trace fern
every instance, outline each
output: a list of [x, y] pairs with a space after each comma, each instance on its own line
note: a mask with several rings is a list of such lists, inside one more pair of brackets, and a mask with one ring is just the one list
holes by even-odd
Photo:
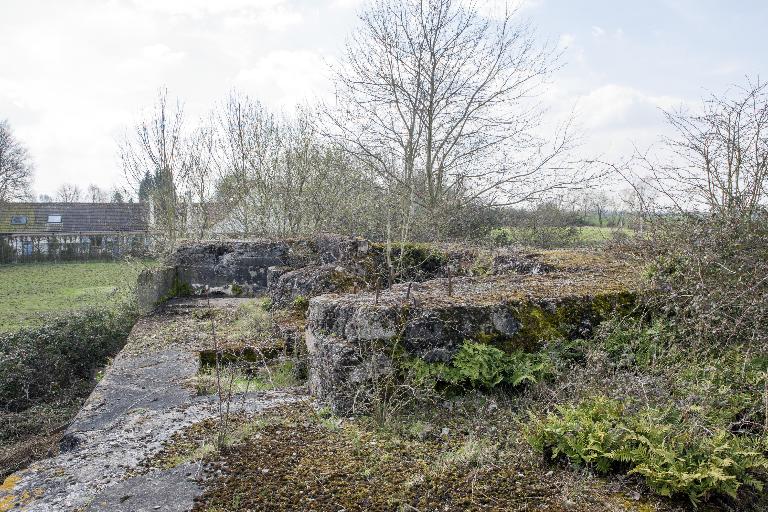
[[518, 387], [530, 383], [535, 383], [551, 374], [552, 363], [545, 354], [519, 351], [508, 354], [493, 346], [466, 340], [450, 364], [440, 363], [427, 363], [419, 359], [409, 361], [402, 365], [415, 376], [416, 380], [426, 385], [434, 386], [439, 382], [460, 386], [490, 389], [502, 384]]
[[740, 487], [746, 485], [759, 490], [763, 489], [763, 479], [768, 471], [768, 463], [759, 441], [737, 437], [722, 429], [707, 437], [695, 437], [685, 429], [678, 414], [652, 409], [627, 416], [621, 403], [602, 397], [595, 397], [576, 406], [558, 406], [557, 411], [541, 419], [533, 418], [525, 436], [533, 448], [555, 459], [565, 457], [572, 463], [585, 465], [600, 473], [606, 473], [628, 467], [628, 473], [641, 475], [652, 490], [663, 496], [686, 495], [695, 505], [714, 494], [721, 494], [735, 497]]

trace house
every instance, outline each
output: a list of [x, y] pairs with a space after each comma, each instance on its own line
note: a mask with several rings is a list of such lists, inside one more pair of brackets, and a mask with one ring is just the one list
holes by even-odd
[[6, 203], [0, 205], [0, 262], [6, 262], [33, 259], [73, 259], [106, 258], [129, 253], [144, 253], [149, 243], [149, 232], [145, 205], [138, 203]]

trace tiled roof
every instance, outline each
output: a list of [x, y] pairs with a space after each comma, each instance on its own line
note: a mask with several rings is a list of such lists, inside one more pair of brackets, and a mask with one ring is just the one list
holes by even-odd
[[[33, 233], [104, 233], [147, 232], [146, 206], [139, 203], [6, 203], [0, 205], [0, 234]], [[61, 216], [61, 222], [47, 222], [51, 220], [55, 220], [55, 216]], [[27, 223], [21, 223], [24, 216]]]

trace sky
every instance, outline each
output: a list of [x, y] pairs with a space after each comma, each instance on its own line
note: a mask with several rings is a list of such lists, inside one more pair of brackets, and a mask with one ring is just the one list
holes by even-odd
[[[64, 181], [84, 187], [91, 183], [107, 189], [125, 184], [117, 157], [117, 142], [154, 101], [161, 87], [182, 100], [188, 121], [202, 117], [234, 88], [277, 110], [331, 95], [328, 67], [340, 58], [345, 39], [357, 23], [357, 15], [365, 0], [62, 0], [0, 0], [0, 119], [7, 119], [20, 140], [28, 147], [35, 165], [34, 192], [52, 195]], [[666, 130], [661, 109], [696, 108], [704, 94], [724, 92], [731, 84], [744, 83], [745, 76], [768, 78], [768, 38], [763, 36], [768, 18], [768, 3], [763, 0], [517, 0], [520, 18], [534, 25], [539, 40], [562, 50], [561, 65], [543, 96], [553, 123], [574, 112], [584, 140], [578, 155], [619, 161], [635, 148], [650, 148]], [[490, 14], [502, 0], [479, 0]]]

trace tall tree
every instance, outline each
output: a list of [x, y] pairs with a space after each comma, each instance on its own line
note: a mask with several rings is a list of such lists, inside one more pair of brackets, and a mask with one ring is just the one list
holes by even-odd
[[564, 159], [572, 144], [569, 121], [548, 140], [539, 136], [543, 109], [536, 99], [557, 65], [553, 51], [536, 43], [532, 28], [515, 20], [515, 11], [506, 10], [497, 18], [484, 17], [476, 8], [476, 3], [457, 0], [375, 0], [361, 15], [362, 26], [348, 41], [342, 65], [336, 69], [336, 105], [326, 108], [330, 136], [377, 173], [385, 186], [403, 197], [403, 216], [416, 205], [430, 212], [452, 205], [460, 206], [479, 201], [496, 206], [516, 204], [540, 197], [547, 191], [580, 182], [585, 175], [576, 173]]
[[192, 233], [199, 239], [204, 238], [211, 226], [211, 199], [213, 188], [213, 173], [215, 165], [214, 159], [215, 153], [215, 135], [214, 128], [210, 125], [204, 125], [197, 128], [186, 141], [185, 148], [184, 173], [186, 180], [186, 187], [188, 199], [187, 210], [188, 216], [187, 223]]
[[[120, 157], [125, 175], [136, 190], [141, 201], [142, 195], [146, 195], [153, 210], [154, 226], [158, 234], [164, 238], [170, 248], [183, 233], [184, 226], [179, 205], [179, 188], [184, 180], [184, 158], [182, 151], [183, 106], [178, 100], [174, 103], [169, 101], [167, 90], [160, 90], [154, 108], [147, 116], [136, 124], [132, 131], [126, 135], [120, 147]], [[146, 176], [151, 176], [151, 187], [147, 187]]]
[[8, 201], [21, 199], [29, 195], [29, 190], [32, 178], [33, 168], [27, 148], [16, 138], [7, 120], [0, 120], [0, 203]]
[[705, 209], [718, 214], [748, 218], [768, 206], [768, 84], [748, 79], [744, 85], [734, 86], [724, 93], [704, 98], [701, 108], [696, 110], [685, 108], [665, 112], [668, 123], [673, 129], [673, 134], [665, 139], [661, 155], [638, 155], [644, 167], [644, 174], [652, 178], [645, 180], [656, 192], [680, 209]]
[[102, 189], [94, 184], [90, 184], [86, 191], [86, 197], [89, 202], [96, 203], [102, 203], [107, 202], [107, 192]]

